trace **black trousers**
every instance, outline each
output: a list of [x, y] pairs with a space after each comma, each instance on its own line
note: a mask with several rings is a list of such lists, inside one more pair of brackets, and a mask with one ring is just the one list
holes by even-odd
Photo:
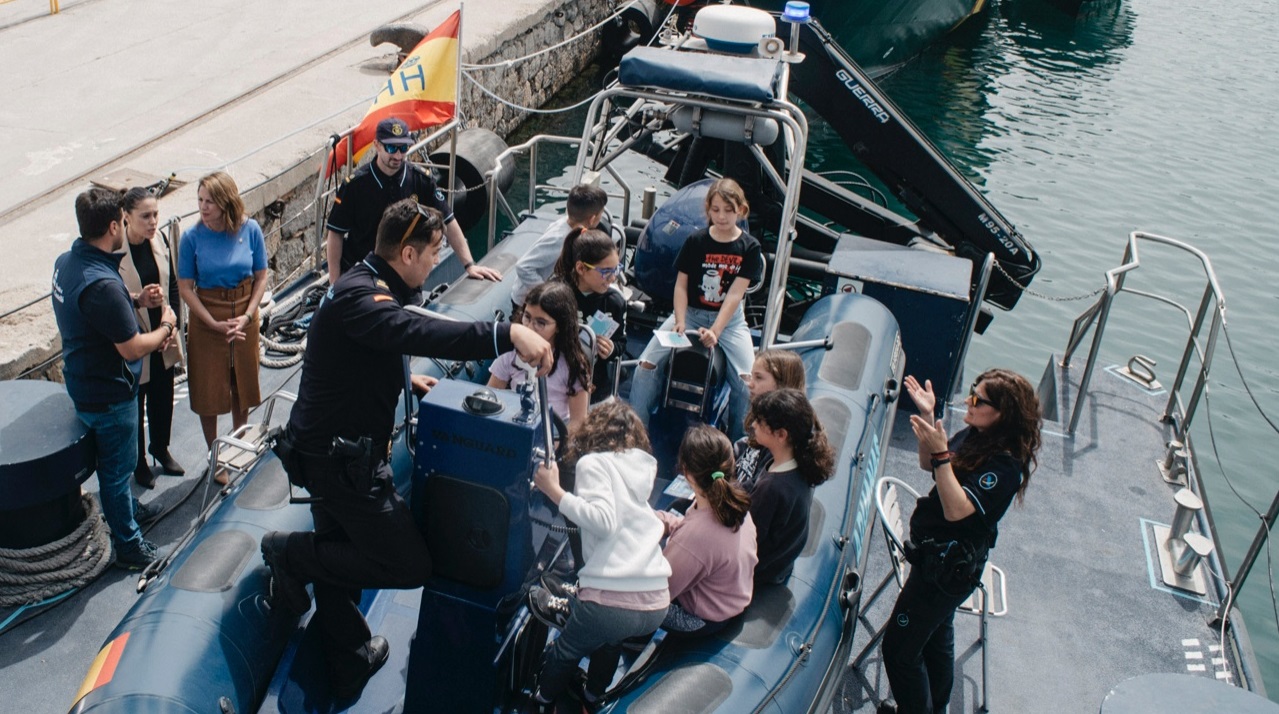
[[883, 664], [900, 714], [935, 714], [945, 712], [950, 699], [954, 676], [954, 636], [953, 619], [956, 608], [971, 595], [975, 585], [958, 594], [946, 593], [922, 576], [923, 568], [917, 566], [912, 568], [892, 611], [882, 645]]
[[146, 435], [143, 428], [145, 413], [145, 421], [149, 426], [149, 434], [152, 451], [160, 451], [168, 448], [170, 444], [173, 411], [175, 370], [165, 368], [162, 353], [152, 353], [149, 357], [149, 380], [139, 386], [138, 397], [139, 414], [138, 445], [138, 458], [140, 465], [146, 462]]
[[316, 605], [315, 616], [331, 672], [341, 682], [364, 675], [367, 663], [357, 652], [372, 636], [359, 608], [362, 589], [410, 589], [424, 585], [431, 572], [431, 560], [423, 537], [413, 521], [410, 510], [393, 488], [389, 465], [383, 461], [374, 465], [373, 488], [359, 491], [353, 489], [346, 474], [345, 460], [329, 457], [300, 456], [299, 462], [308, 491], [323, 500], [311, 505], [315, 531], [290, 533], [284, 557], [286, 567], [303, 581], [313, 583]]

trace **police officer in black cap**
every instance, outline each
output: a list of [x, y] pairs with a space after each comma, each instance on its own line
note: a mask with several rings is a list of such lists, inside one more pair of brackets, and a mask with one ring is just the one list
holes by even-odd
[[[451, 321], [404, 309], [420, 302], [420, 289], [441, 254], [444, 228], [441, 213], [407, 198], [389, 206], [378, 228], [376, 248], [332, 285], [312, 318], [297, 399], [286, 431], [275, 445], [291, 481], [306, 488], [319, 501], [312, 504], [315, 531], [265, 534], [260, 548], [272, 574], [269, 597], [272, 609], [298, 616], [311, 607], [305, 584], [313, 582], [318, 623], [331, 675], [330, 691], [338, 700], [353, 697], [388, 658], [387, 640], [372, 635], [358, 608], [362, 588], [415, 588], [423, 585], [431, 572], [430, 556], [408, 508], [393, 487], [388, 455], [397, 404], [405, 382], [403, 353], [450, 359], [486, 359], [513, 349], [545, 375], [553, 364], [551, 346], [530, 329], [518, 324]], [[435, 381], [421, 375], [413, 376], [414, 391], [425, 392]]]
[[480, 279], [501, 280], [501, 272], [475, 263], [464, 235], [445, 199], [443, 191], [438, 188], [430, 173], [406, 160], [409, 147], [414, 143], [408, 126], [403, 120], [392, 117], [378, 122], [374, 147], [376, 158], [359, 169], [337, 190], [327, 223], [327, 239], [326, 254], [331, 284], [374, 249], [377, 227], [385, 209], [392, 203], [405, 198], [415, 198], [418, 202], [439, 210], [444, 217], [446, 238], [461, 262], [468, 277]]

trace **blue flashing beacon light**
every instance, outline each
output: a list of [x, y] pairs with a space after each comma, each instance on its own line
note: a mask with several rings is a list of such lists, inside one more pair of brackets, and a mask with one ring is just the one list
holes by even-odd
[[793, 23], [804, 24], [811, 20], [810, 6], [808, 2], [791, 1], [786, 3], [783, 14], [783, 20]]

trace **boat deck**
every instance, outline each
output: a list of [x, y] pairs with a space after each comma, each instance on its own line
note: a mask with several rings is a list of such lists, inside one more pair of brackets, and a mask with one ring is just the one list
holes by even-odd
[[[1110, 689], [1129, 678], [1152, 673], [1179, 673], [1240, 683], [1236, 657], [1222, 658], [1220, 630], [1210, 626], [1218, 604], [1211, 583], [1204, 597], [1169, 588], [1160, 578], [1153, 527], [1171, 522], [1177, 488], [1163, 481], [1157, 465], [1171, 430], [1158, 421], [1168, 394], [1145, 389], [1108, 369], [1096, 373], [1076, 436], [1065, 436], [1063, 423], [1045, 421], [1039, 466], [1031, 481], [1023, 507], [1013, 507], [1002, 520], [999, 541], [989, 560], [1007, 574], [1007, 614], [988, 619], [989, 710], [1007, 712], [1097, 712]], [[981, 659], [978, 616], [960, 613], [955, 616], [956, 679], [950, 712], [975, 712], [981, 704]], [[838, 712], [872, 712], [890, 692], [876, 648], [859, 669], [847, 673], [834, 709]], [[922, 493], [932, 485], [927, 474], [918, 468], [914, 437], [905, 414], [900, 412], [884, 474], [904, 479]], [[877, 533], [863, 587], [869, 592], [889, 570], [883, 540]], [[894, 582], [866, 614], [876, 628], [888, 617], [898, 589]], [[961, 427], [963, 410], [952, 409], [947, 416], [948, 434]], [[873, 631], [863, 627], [855, 634], [854, 653], [862, 649]], [[1068, 416], [1076, 384], [1060, 400], [1063, 419]], [[1058, 371], [1060, 385], [1069, 375]], [[1260, 690], [1260, 680], [1247, 683]]]
[[[1175, 487], [1163, 482], [1156, 466], [1170, 432], [1158, 420], [1166, 394], [1150, 392], [1108, 370], [1098, 372], [1076, 437], [1066, 437], [1059, 422], [1046, 422], [1039, 466], [1022, 507], [1009, 510], [991, 560], [1007, 574], [1007, 615], [989, 618], [989, 708], [994, 711], [1037, 712], [1096, 712], [1111, 688], [1128, 678], [1151, 673], [1179, 673], [1240, 683], [1239, 663], [1233, 653], [1222, 661], [1220, 631], [1210, 626], [1217, 604], [1212, 587], [1205, 598], [1174, 590], [1160, 582], [1153, 527], [1172, 521]], [[96, 650], [135, 600], [136, 574], [112, 568], [92, 585], [47, 612], [4, 633], [5, 646], [0, 648], [0, 693], [13, 712], [63, 712], [71, 703]], [[161, 477], [155, 492], [134, 491], [145, 500], [176, 508], [147, 535], [162, 547], [174, 545], [199, 514], [206, 490], [197, 481], [203, 444], [195, 416], [186, 407], [180, 390], [172, 448], [192, 474], [184, 478]], [[951, 712], [974, 712], [981, 704], [981, 653], [977, 645], [980, 618], [959, 613], [956, 618], [957, 671]], [[876, 649], [859, 669], [846, 672], [833, 710], [840, 713], [871, 712], [889, 692]], [[930, 482], [915, 463], [914, 440], [904, 413], [899, 414], [884, 474], [900, 477], [924, 492]], [[887, 572], [886, 549], [877, 534], [863, 585], [868, 593]], [[263, 393], [289, 387], [299, 368], [262, 371]], [[865, 614], [875, 627], [885, 621], [896, 595], [894, 584]], [[871, 628], [859, 627], [852, 651], [859, 652], [871, 636]], [[959, 428], [962, 411], [948, 413], [948, 431]], [[1062, 394], [1062, 414], [1069, 410], [1069, 395]], [[92, 478], [85, 488], [97, 490]]]

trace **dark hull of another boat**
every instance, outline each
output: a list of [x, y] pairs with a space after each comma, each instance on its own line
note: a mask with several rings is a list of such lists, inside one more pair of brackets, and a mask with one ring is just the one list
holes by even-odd
[[[874, 78], [888, 74], [984, 8], [986, 0], [810, 0], [812, 16], [820, 19], [832, 34], [841, 38], [841, 43], [858, 64]], [[757, 0], [751, 4], [770, 10], [782, 10], [786, 2]]]

